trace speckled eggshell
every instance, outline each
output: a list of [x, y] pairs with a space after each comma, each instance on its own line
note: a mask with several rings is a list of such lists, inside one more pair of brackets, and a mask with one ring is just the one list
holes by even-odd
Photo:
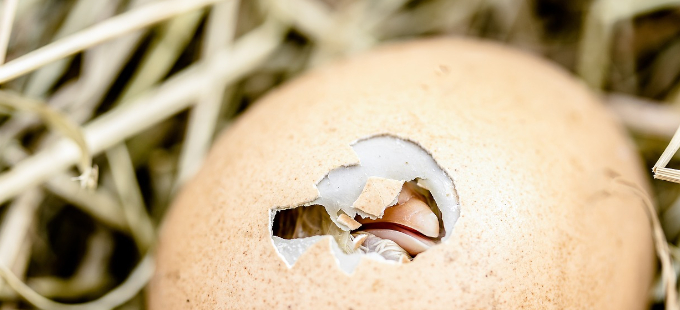
[[[185, 187], [173, 205], [162, 230], [157, 256], [158, 266], [149, 290], [150, 309], [616, 309], [644, 309], [654, 269], [651, 231], [642, 201], [623, 181], [644, 189], [648, 187], [637, 156], [622, 130], [596, 96], [564, 70], [539, 58], [491, 43], [460, 39], [437, 39], [387, 45], [345, 61], [317, 69], [269, 93], [220, 137], [200, 173]], [[388, 134], [414, 141], [428, 151], [453, 181], [460, 200], [461, 215], [449, 239], [402, 265], [384, 263], [364, 258], [351, 276], [340, 270], [330, 249], [330, 237], [314, 245], [289, 269], [277, 253], [270, 238], [269, 209], [294, 207], [317, 198], [315, 184], [334, 168], [359, 163], [350, 145], [363, 137]]]

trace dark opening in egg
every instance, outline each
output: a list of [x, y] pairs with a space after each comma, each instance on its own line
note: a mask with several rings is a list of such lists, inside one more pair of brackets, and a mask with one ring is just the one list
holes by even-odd
[[338, 221], [346, 226], [348, 230], [340, 227], [332, 221], [325, 208], [320, 205], [314, 205], [283, 210], [276, 213], [272, 229], [275, 236], [285, 239], [297, 239], [323, 235], [329, 235], [333, 237], [341, 249], [347, 254], [356, 253], [375, 253], [388, 260], [403, 262], [407, 262], [420, 253], [439, 243], [444, 235], [444, 228], [441, 213], [429, 191], [417, 185], [417, 180], [404, 183], [394, 205], [385, 208], [383, 214], [373, 219], [358, 214], [353, 218], [340, 211], [338, 215]]

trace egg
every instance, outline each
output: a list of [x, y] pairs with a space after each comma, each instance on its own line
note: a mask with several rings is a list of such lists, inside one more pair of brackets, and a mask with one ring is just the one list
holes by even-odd
[[272, 91], [247, 111], [216, 142], [200, 173], [179, 193], [163, 225], [157, 252], [158, 267], [150, 285], [148, 301], [151, 309], [641, 309], [648, 305], [647, 295], [654, 272], [652, 237], [640, 190], [648, 187], [639, 159], [621, 127], [610, 116], [600, 100], [569, 73], [540, 58], [493, 43], [472, 40], [446, 38], [388, 44], [361, 55], [314, 70]]

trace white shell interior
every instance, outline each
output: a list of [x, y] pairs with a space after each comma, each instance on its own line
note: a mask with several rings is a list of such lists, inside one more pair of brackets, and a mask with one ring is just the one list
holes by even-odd
[[[411, 181], [420, 178], [418, 184], [430, 191], [441, 213], [444, 226], [445, 234], [441, 241], [445, 242], [449, 237], [460, 214], [457, 195], [451, 178], [445, 173], [428, 153], [415, 143], [391, 136], [376, 136], [359, 141], [352, 145], [361, 162], [357, 165], [337, 168], [329, 172], [316, 186], [319, 192], [318, 198], [307, 205], [323, 205], [326, 209], [335, 223], [344, 229], [348, 229], [343, 225], [338, 223], [337, 218], [340, 210], [352, 217], [358, 214], [366, 218], [367, 215], [351, 207], [361, 193], [368, 178], [372, 176], [404, 181]], [[359, 253], [349, 254], [342, 252], [333, 238], [329, 236], [317, 236], [289, 240], [274, 236], [271, 230], [276, 210], [270, 210], [270, 232], [274, 246], [279, 254], [289, 267], [293, 266], [297, 260], [310, 246], [323, 239], [330, 239], [332, 251], [337, 260], [339, 266], [344, 272], [351, 274], [358, 264], [362, 257], [388, 262], [379, 255], [363, 254]]]

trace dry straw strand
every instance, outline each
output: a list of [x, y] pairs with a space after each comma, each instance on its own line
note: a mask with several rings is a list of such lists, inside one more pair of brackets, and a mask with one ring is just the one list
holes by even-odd
[[8, 81], [55, 61], [101, 43], [181, 14], [207, 6], [225, 0], [165, 0], [142, 6], [112, 18], [74, 34], [47, 45], [26, 55], [6, 63], [0, 67], [0, 83]]
[[642, 200], [652, 228], [652, 234], [658, 258], [661, 264], [662, 279], [665, 286], [665, 310], [680, 310], [680, 305], [677, 298], [678, 292], [676, 291], [677, 279], [672, 262], [668, 243], [665, 236], [663, 229], [659, 221], [654, 205], [646, 192], [640, 188], [637, 184], [621, 178], [617, 178], [613, 180], [618, 184], [628, 189]]
[[65, 279], [61, 277], [51, 276], [33, 277], [29, 279], [28, 285], [41, 295], [50, 298], [77, 298], [81, 296], [92, 295], [106, 289], [111, 283], [113, 279], [107, 275], [105, 271], [109, 264], [113, 251], [113, 246], [112, 234], [104, 229], [99, 228], [88, 238], [87, 245], [87, 249], [78, 268], [70, 278]]
[[594, 89], [600, 90], [604, 84], [606, 75], [610, 67], [610, 54], [614, 28], [619, 21], [656, 10], [668, 7], [672, 7], [680, 5], [680, 0], [596, 0], [591, 6], [587, 14], [579, 47], [579, 60], [577, 66], [577, 73]]
[[[36, 188], [34, 188], [24, 193], [10, 205], [6, 215], [1, 223], [0, 230], [0, 263], [10, 267], [15, 264], [24, 244], [28, 238], [30, 228], [33, 224], [38, 207], [43, 199], [43, 192]], [[5, 284], [0, 280], [0, 292]]]
[[[212, 83], [207, 85], [205, 91], [191, 111], [186, 132], [186, 138], [180, 154], [178, 172], [174, 187], [174, 191], [197, 172], [210, 147], [217, 124], [219, 112], [222, 104], [225, 85], [221, 83]], [[215, 5], [208, 19], [202, 56], [206, 58], [212, 57], [218, 52], [231, 46], [235, 34], [239, 2], [235, 0]]]
[[128, 150], [123, 142], [107, 150], [106, 154], [111, 170], [115, 186], [122, 202], [123, 213], [129, 226], [137, 245], [140, 252], [144, 252], [150, 247], [154, 240], [154, 228], [146, 212], [142, 195], [135, 174], [134, 167], [130, 159]]
[[[121, 211], [120, 205], [105, 188], [99, 188], [95, 191], [84, 190], [77, 184], [71, 181], [73, 177], [68, 172], [56, 175], [45, 183], [45, 188], [52, 193], [71, 203], [100, 222], [112, 228], [125, 233], [129, 233], [129, 228]], [[10, 164], [15, 164], [28, 157], [28, 152], [21, 147], [17, 141], [10, 141], [1, 154], [1, 159]]]
[[656, 168], [653, 178], [662, 180], [676, 183], [680, 183], [680, 170], [673, 169], [662, 167]]
[[[69, 12], [63, 24], [59, 28], [54, 37], [55, 41], [82, 29], [92, 25], [98, 21], [109, 18], [115, 14], [115, 10], [118, 5], [119, 0], [110, 0], [103, 3], [99, 1], [83, 0], [78, 0], [74, 6]], [[68, 67], [70, 59], [65, 58], [44, 66], [32, 73], [28, 80], [24, 89], [23, 94], [29, 97], [38, 98], [44, 97], [64, 73]]]
[[4, 63], [10, 38], [11, 36], [13, 24], [17, 9], [18, 0], [3, 0], [2, 14], [0, 24], [0, 64]]
[[176, 17], [168, 21], [164, 26], [160, 35], [156, 36], [150, 44], [150, 50], [147, 51], [139, 67], [123, 91], [119, 96], [118, 102], [128, 102], [137, 95], [151, 87], [162, 79], [170, 70], [175, 63], [186, 46], [192, 38], [200, 22], [203, 15], [203, 11], [192, 11]]
[[668, 168], [666, 166], [670, 160], [680, 148], [680, 126], [675, 133], [673, 137], [664, 151], [652, 169], [655, 178], [663, 179], [669, 181], [673, 182], [680, 183], [680, 171]]
[[[14, 260], [13, 264], [10, 268], [15, 274], [19, 275], [19, 279], [25, 279], [25, 275], [30, 263], [34, 243], [33, 236], [29, 234], [21, 245], [21, 247]], [[10, 287], [4, 283], [4, 279], [0, 278], [0, 282], [2, 282], [2, 289], [0, 289], [0, 301], [15, 301], [18, 297], [15, 291]], [[30, 228], [31, 229], [30, 233], [33, 233], [37, 225], [33, 224]], [[2, 305], [11, 309], [11, 306]]]
[[32, 100], [7, 91], [0, 91], [0, 105], [10, 109], [29, 112], [39, 115], [42, 120], [54, 129], [62, 133], [78, 146], [80, 153], [80, 160], [78, 164], [82, 175], [77, 178], [81, 183], [81, 187], [91, 189], [96, 188], [97, 176], [97, 168], [92, 166], [92, 158], [83, 134], [79, 126], [71, 121], [64, 115], [52, 109], [42, 102], [36, 100]]
[[9, 286], [11, 287], [28, 302], [39, 308], [49, 310], [102, 310], [114, 308], [124, 303], [137, 294], [146, 284], [153, 274], [154, 266], [152, 254], [146, 254], [127, 279], [120, 285], [105, 295], [93, 301], [79, 304], [69, 304], [59, 303], [46, 298], [39, 294], [24, 283], [5, 265], [0, 262], [0, 277], [4, 278]]
[[671, 138], [680, 125], [680, 109], [671, 105], [665, 105], [660, 102], [649, 100], [622, 94], [612, 94], [607, 97], [608, 108], [622, 121], [625, 126], [638, 133], [651, 136], [655, 136], [667, 138]]

